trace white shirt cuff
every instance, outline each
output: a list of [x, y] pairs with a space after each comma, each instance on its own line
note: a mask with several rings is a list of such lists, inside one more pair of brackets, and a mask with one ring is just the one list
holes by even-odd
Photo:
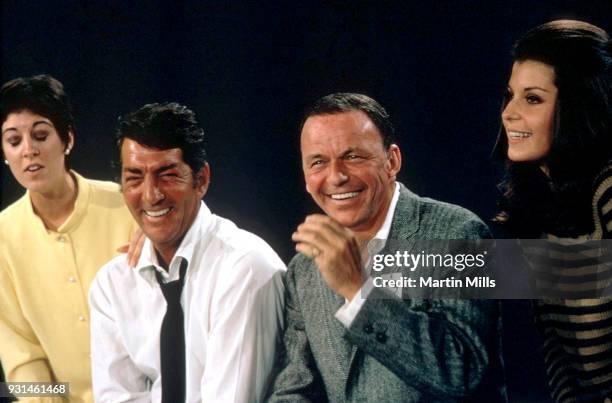
[[335, 317], [347, 328], [349, 328], [362, 307], [373, 288], [372, 278], [368, 277], [362, 286], [350, 301], [345, 298], [345, 304], [335, 313]]

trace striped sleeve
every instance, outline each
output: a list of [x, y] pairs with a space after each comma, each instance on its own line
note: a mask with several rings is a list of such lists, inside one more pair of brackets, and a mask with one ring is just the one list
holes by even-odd
[[[550, 390], [555, 402], [603, 402], [606, 397], [612, 397], [612, 298], [541, 300], [535, 302], [536, 321], [542, 335], [543, 345], [543, 352]], [[612, 167], [608, 167], [599, 177], [596, 183], [593, 199], [593, 214], [595, 229], [589, 238], [594, 239], [612, 239]], [[571, 272], [576, 291], [583, 290], [587, 282], [576, 281], [580, 274], [592, 266], [582, 264], [570, 265], [565, 260], [565, 270]], [[600, 289], [603, 269], [599, 264], [599, 281], [595, 283]]]
[[601, 239], [608, 239], [612, 238], [612, 168], [607, 169], [611, 173], [601, 180], [598, 185], [594, 194], [593, 203], [593, 211], [595, 222], [595, 229], [596, 235], [601, 235]]

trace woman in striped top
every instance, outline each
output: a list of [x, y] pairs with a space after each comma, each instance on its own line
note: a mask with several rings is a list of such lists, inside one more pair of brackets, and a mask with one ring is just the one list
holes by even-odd
[[[506, 162], [506, 176], [500, 187], [503, 192], [496, 221], [520, 238], [550, 238], [603, 239], [611, 237], [612, 217], [612, 45], [607, 33], [598, 27], [581, 21], [559, 20], [541, 25], [530, 31], [514, 45], [513, 65], [502, 113], [502, 124], [495, 149]], [[552, 398], [558, 402], [603, 402], [612, 396], [612, 299], [608, 298], [539, 300], [534, 307], [537, 323], [542, 335], [544, 359]]]

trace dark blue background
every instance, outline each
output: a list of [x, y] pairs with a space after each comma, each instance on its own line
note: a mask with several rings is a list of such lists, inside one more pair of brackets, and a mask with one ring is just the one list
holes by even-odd
[[[208, 136], [213, 183], [205, 199], [213, 211], [264, 237], [287, 262], [294, 250], [289, 235], [306, 214], [317, 210], [304, 189], [297, 138], [302, 110], [319, 97], [335, 91], [363, 92], [378, 100], [389, 110], [398, 130], [404, 165], [399, 179], [419, 194], [463, 205], [487, 220], [494, 214], [500, 170], [488, 158], [498, 129], [501, 98], [510, 67], [509, 51], [513, 42], [529, 28], [558, 17], [583, 18], [611, 31], [612, 1], [545, 1], [319, 2], [267, 2], [260, 4], [210, 1], [124, 2], [29, 2], [6, 0], [2, 1], [0, 80], [48, 72], [63, 82], [76, 108], [77, 136], [71, 166], [87, 177], [112, 180], [113, 134], [117, 117], [148, 102], [177, 101], [195, 110]], [[506, 303], [505, 340], [511, 401], [541, 401], [544, 396], [538, 357], [527, 360], [535, 346], [527, 303]], [[2, 164], [0, 198], [2, 209], [23, 193]]]

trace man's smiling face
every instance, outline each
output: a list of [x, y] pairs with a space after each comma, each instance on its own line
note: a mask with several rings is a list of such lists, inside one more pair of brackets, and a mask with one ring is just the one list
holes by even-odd
[[127, 205], [138, 224], [157, 250], [167, 262], [172, 258], [182, 239], [194, 221], [200, 206], [200, 202], [206, 191], [209, 180], [209, 170], [207, 164], [194, 176], [190, 167], [183, 160], [182, 151], [178, 148], [162, 150], [144, 146], [126, 137], [121, 148], [121, 179], [124, 198]]
[[307, 191], [326, 214], [344, 226], [358, 232], [375, 232], [382, 225], [393, 194], [395, 178], [401, 164], [401, 158], [397, 146], [391, 145], [388, 151], [384, 149], [382, 137], [378, 129], [363, 111], [352, 111], [311, 116], [305, 121], [301, 134], [302, 165], [305, 177]]

